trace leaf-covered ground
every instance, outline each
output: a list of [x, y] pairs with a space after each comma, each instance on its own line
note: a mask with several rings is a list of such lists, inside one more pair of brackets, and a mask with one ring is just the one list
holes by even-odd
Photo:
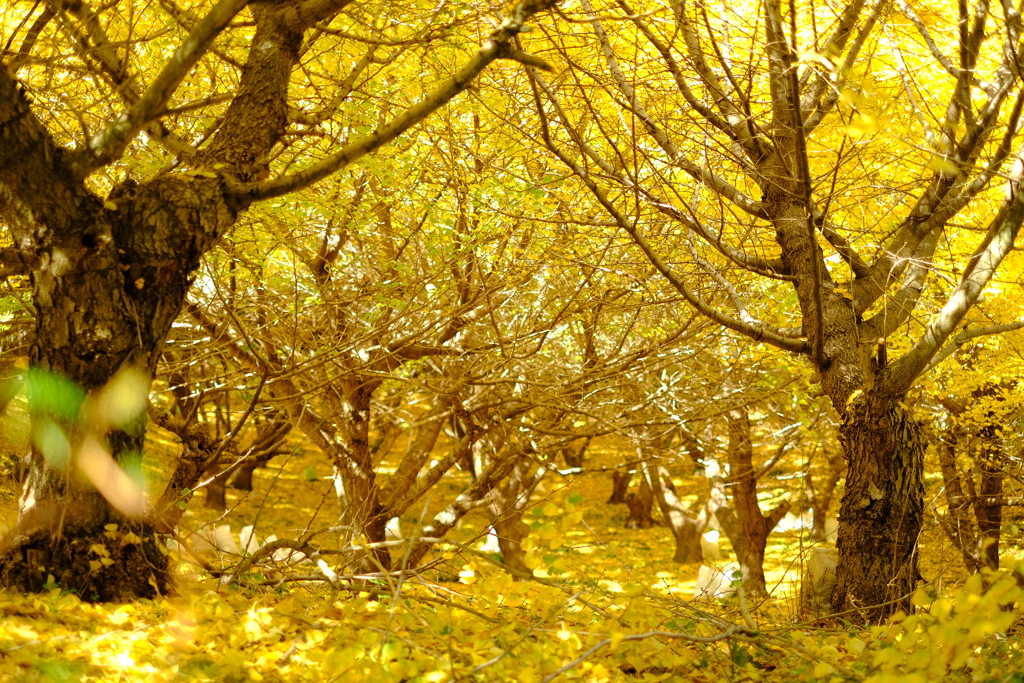
[[[330, 588], [314, 565], [300, 564], [287, 570], [274, 561], [246, 571], [234, 585], [225, 585], [188, 562], [180, 562], [177, 594], [127, 605], [91, 605], [55, 586], [45, 595], [0, 595], [0, 680], [31, 681], [192, 681], [524, 681], [877, 681], [1024, 681], [1024, 652], [1014, 624], [1022, 612], [1020, 587], [1009, 575], [976, 576], [964, 582], [954, 553], [934, 529], [924, 541], [924, 572], [933, 582], [914, 597], [919, 611], [870, 630], [797, 621], [799, 565], [811, 544], [797, 531], [773, 535], [766, 568], [772, 599], [760, 606], [738, 599], [693, 601], [697, 566], [673, 564], [671, 534], [664, 526], [630, 532], [622, 528], [626, 507], [605, 505], [609, 490], [606, 474], [546, 482], [527, 518], [533, 530], [525, 545], [536, 580], [515, 580], [483, 545], [486, 521], [480, 512], [467, 517], [449, 544], [437, 547], [431, 568], [421, 574]], [[254, 493], [231, 492], [227, 514], [203, 510], [197, 498], [184, 523], [192, 530], [229, 526], [234, 540], [245, 525], [254, 525], [256, 537], [298, 538], [305, 530], [328, 527], [337, 507], [324, 465], [313, 454], [298, 452], [257, 473]], [[208, 549], [202, 557], [214, 569], [238, 564], [239, 556]], [[427, 503], [427, 515], [462, 483], [452, 479]], [[6, 520], [14, 510], [10, 485], [2, 502]], [[406, 534], [415, 528], [417, 519], [402, 520]], [[719, 565], [732, 556], [725, 545]]]

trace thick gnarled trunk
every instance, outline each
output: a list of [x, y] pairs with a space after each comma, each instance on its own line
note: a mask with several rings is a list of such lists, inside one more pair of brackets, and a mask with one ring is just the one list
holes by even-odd
[[[81, 222], [68, 228], [74, 240], [52, 238], [50, 232], [32, 230], [25, 235], [34, 242], [37, 259], [31, 273], [38, 321], [29, 359], [36, 371], [69, 383], [64, 394], [74, 385], [89, 401], [121, 371], [131, 369], [151, 377], [170, 329], [181, 308], [200, 255], [233, 221], [236, 215], [222, 203], [216, 184], [166, 177], [143, 186], [125, 185]], [[139, 491], [133, 501], [119, 500], [109, 490], [102, 495], [89, 480], [105, 477], [87, 459], [109, 461], [108, 469], [142, 453], [145, 433], [144, 414], [126, 426], [104, 426], [83, 410], [79, 415], [58, 417], [39, 405], [32, 413], [33, 429], [58, 429], [68, 444], [59, 457], [37, 444], [28, 462], [28, 473], [19, 506], [19, 519], [0, 560], [0, 574], [9, 586], [24, 590], [40, 590], [50, 573], [63, 586], [91, 599], [152, 596], [167, 589], [166, 556], [160, 552], [151, 520], [144, 520]], [[116, 551], [121, 560], [98, 570], [91, 569], [89, 548], [99, 543], [114, 553], [107, 526], [113, 524], [143, 540], [139, 544], [125, 543]], [[48, 567], [41, 577], [36, 566]]]
[[842, 500], [838, 540], [839, 560], [838, 579], [831, 604], [836, 611], [854, 610], [868, 621], [879, 621], [896, 610], [910, 608], [910, 597], [919, 578], [917, 544], [923, 521], [923, 466], [925, 447], [921, 427], [902, 403], [867, 394], [854, 399], [844, 416], [840, 433], [849, 463], [845, 492]]

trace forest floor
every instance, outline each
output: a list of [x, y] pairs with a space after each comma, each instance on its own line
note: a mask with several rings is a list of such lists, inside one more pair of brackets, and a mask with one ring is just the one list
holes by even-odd
[[[455, 543], [437, 546], [429, 572], [332, 589], [309, 562], [285, 569], [280, 561], [252, 569], [234, 585], [224, 586], [188, 561], [177, 561], [176, 594], [130, 604], [91, 605], [55, 586], [45, 594], [24, 596], [0, 593], [0, 680], [27, 681], [249, 681], [524, 681], [861, 681], [994, 681], [1024, 683], [1024, 650], [1013, 625], [1022, 612], [1020, 592], [1011, 579], [967, 580], [954, 550], [933, 521], [922, 539], [922, 572], [931, 582], [915, 596], [918, 612], [869, 629], [799, 620], [799, 580], [811, 543], [802, 529], [772, 534], [765, 567], [771, 598], [759, 605], [734, 597], [693, 599], [698, 566], [672, 563], [673, 537], [664, 525], [642, 530], [624, 530], [626, 506], [607, 504], [611, 477], [598, 472], [570, 479], [554, 477], [544, 481], [526, 518], [534, 530], [528, 540], [535, 581], [517, 581], [504, 570], [498, 556], [483, 549], [488, 521], [481, 511], [469, 514], [451, 536]], [[306, 530], [330, 527], [338, 512], [326, 462], [316, 453], [299, 447], [256, 472], [253, 492], [228, 491], [228, 512], [207, 511], [198, 495], [182, 522], [194, 548], [205, 546], [198, 538], [226, 525], [234, 543], [250, 524], [258, 540], [297, 538]], [[400, 521], [405, 536], [449, 500], [466, 483], [457, 476], [445, 479], [418, 513]], [[0, 524], [13, 524], [17, 498], [13, 482], [7, 477], [0, 486]], [[215, 568], [237, 565], [240, 555], [206, 547], [203, 559]], [[155, 483], [165, 474], [160, 462], [152, 462], [146, 472]], [[597, 467], [615, 454], [597, 449], [590, 465]], [[724, 535], [719, 567], [734, 559]], [[155, 452], [171, 446], [156, 433]], [[683, 493], [691, 483], [685, 475], [678, 482]]]

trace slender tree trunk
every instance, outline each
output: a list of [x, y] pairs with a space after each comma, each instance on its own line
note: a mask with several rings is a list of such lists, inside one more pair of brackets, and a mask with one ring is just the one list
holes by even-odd
[[492, 518], [491, 524], [497, 536], [502, 559], [505, 565], [519, 572], [528, 574], [532, 571], [525, 563], [526, 553], [522, 548], [522, 542], [528, 534], [530, 529], [521, 519], [529, 502], [530, 496], [544, 472], [538, 472], [538, 476], [530, 476], [531, 460], [520, 460], [505, 481], [497, 488], [491, 492], [491, 499], [488, 508]]
[[205, 488], [206, 495], [204, 501], [204, 507], [211, 510], [219, 511], [223, 511], [227, 509], [226, 495], [227, 483], [227, 475], [216, 476], [209, 482]]
[[641, 476], [637, 490], [627, 496], [626, 501], [629, 510], [629, 514], [624, 525], [626, 529], [646, 529], [652, 527], [654, 523], [652, 514], [654, 499], [653, 491], [647, 477]]
[[443, 424], [442, 416], [449, 406], [449, 402], [443, 395], [435, 395], [428, 410], [420, 419], [419, 423], [412, 431], [406, 453], [394, 472], [382, 488], [381, 497], [382, 506], [390, 507], [407, 492], [412, 488], [420, 471], [429, 459], [441, 432]]
[[255, 470], [266, 465], [270, 458], [265, 459], [267, 460], [261, 461], [253, 460], [245, 463], [238, 468], [229, 482], [229, 486], [237, 490], [246, 491], [253, 491], [253, 479]]
[[842, 453], [838, 451], [828, 455], [828, 472], [824, 482], [815, 485], [809, 466], [804, 474], [805, 490], [808, 503], [812, 509], [812, 540], [818, 543], [822, 543], [828, 540], [827, 525], [828, 515], [839, 480], [845, 475], [846, 467]]
[[925, 444], [920, 426], [900, 402], [869, 394], [854, 399], [848, 407], [840, 431], [849, 464], [846, 487], [841, 506], [839, 535], [837, 542], [840, 558], [838, 577], [831, 604], [835, 610], [858, 610], [867, 621], [877, 621], [899, 609], [911, 610], [910, 599], [919, 578], [917, 544], [923, 521], [923, 463]]
[[732, 494], [742, 542], [734, 545], [741, 568], [744, 589], [750, 597], [758, 599], [768, 597], [763, 567], [767, 538], [778, 522], [789, 511], [790, 503], [785, 501], [766, 516], [762, 513], [757, 500], [757, 481], [754, 470], [749, 418], [745, 410], [735, 410], [728, 413], [730, 477], [732, 484]]
[[977, 553], [977, 535], [975, 526], [969, 512], [970, 507], [963, 489], [961, 472], [956, 460], [957, 445], [960, 441], [958, 433], [959, 429], [955, 422], [943, 432], [938, 449], [939, 460], [947, 503], [948, 514], [943, 523], [944, 528], [960, 554], [968, 571], [972, 574], [977, 573], [980, 567], [980, 559]]
[[[522, 457], [522, 452], [511, 446], [502, 450], [490, 462], [468, 488], [443, 510], [434, 515], [432, 521], [423, 528], [421, 536], [425, 537], [440, 538], [450, 531], [467, 512], [488, 503], [493, 491], [512, 471]], [[415, 544], [405, 559], [407, 566], [414, 567], [420, 562], [432, 546], [433, 541], [425, 541]]]
[[612, 491], [606, 504], [625, 504], [630, 483], [633, 475], [627, 468], [626, 470], [616, 471], [612, 473]]
[[[355, 538], [362, 532], [371, 543], [385, 542], [385, 529], [387, 521], [384, 508], [381, 504], [369, 446], [369, 429], [371, 414], [371, 401], [373, 393], [380, 384], [379, 380], [351, 374], [337, 382], [341, 395], [336, 402], [336, 421], [341, 450], [334, 452], [335, 484], [341, 506], [340, 524], [349, 528]], [[372, 560], [365, 564], [364, 569], [374, 571], [380, 568], [389, 569], [392, 563], [387, 548], [379, 548], [374, 551]]]
[[575, 447], [571, 443], [561, 448], [560, 453], [567, 468], [582, 468], [585, 460], [586, 451], [589, 446], [591, 439], [587, 438], [582, 443]]
[[659, 465], [656, 459], [649, 464], [644, 462], [645, 475], [652, 478], [654, 496], [665, 519], [673, 534], [675, 541], [675, 549], [673, 561], [679, 563], [700, 563], [704, 561], [701, 546], [701, 538], [705, 529], [708, 515], [704, 510], [696, 518], [688, 514], [677, 494], [668, 471]]
[[979, 475], [979, 484], [974, 506], [978, 529], [978, 554], [985, 568], [996, 570], [999, 568], [1001, 526], [1003, 509], [998, 503], [1003, 494], [1005, 475], [1001, 462], [1004, 456], [996, 425], [986, 425], [978, 434], [981, 441], [979, 455], [975, 458]]

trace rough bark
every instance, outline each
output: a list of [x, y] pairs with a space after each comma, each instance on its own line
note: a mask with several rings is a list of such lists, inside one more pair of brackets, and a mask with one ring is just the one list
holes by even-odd
[[857, 610], [866, 621], [878, 621], [897, 609], [911, 610], [910, 597], [919, 578], [917, 544], [923, 521], [923, 465], [925, 445], [920, 426], [901, 403], [876, 398], [870, 395], [854, 398], [844, 416], [840, 432], [849, 465], [845, 492], [841, 506], [837, 546], [840, 557], [838, 579], [831, 603], [835, 610]]

